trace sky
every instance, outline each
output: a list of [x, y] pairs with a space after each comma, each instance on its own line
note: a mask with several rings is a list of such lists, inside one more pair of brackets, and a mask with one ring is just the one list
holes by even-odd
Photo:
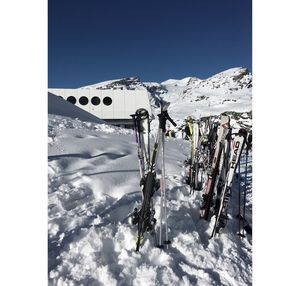
[[134, 76], [138, 76], [142, 81], [161, 82], [170, 78], [179, 79], [190, 76], [205, 79], [217, 73], [233, 67], [244, 67], [252, 71], [252, 0], [48, 0], [48, 86], [52, 88], [75, 88], [108, 80]]

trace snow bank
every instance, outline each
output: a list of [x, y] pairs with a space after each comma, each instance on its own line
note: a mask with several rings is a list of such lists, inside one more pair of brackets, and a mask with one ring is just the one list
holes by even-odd
[[[209, 241], [209, 235], [212, 225], [199, 219], [200, 194], [190, 196], [188, 188], [183, 182], [182, 173], [182, 163], [189, 152], [189, 143], [174, 139], [168, 139], [166, 143], [166, 168], [168, 192], [168, 209], [169, 235], [172, 241], [170, 248], [161, 250], [153, 247], [154, 238], [148, 235], [140, 252], [135, 252], [137, 226], [132, 226], [128, 216], [134, 208], [141, 204], [141, 197], [136, 149], [132, 132], [103, 124], [95, 124], [56, 115], [49, 115], [49, 135], [52, 139], [49, 144], [49, 223], [48, 227], [49, 245], [49, 285], [250, 285], [252, 272], [251, 261], [251, 237], [241, 241], [236, 235], [238, 221], [233, 218], [236, 210], [230, 209], [231, 221], [221, 237]], [[157, 219], [159, 216], [159, 193], [155, 193], [154, 200]], [[231, 207], [237, 198], [235, 194]], [[251, 206], [251, 200], [247, 203]]]

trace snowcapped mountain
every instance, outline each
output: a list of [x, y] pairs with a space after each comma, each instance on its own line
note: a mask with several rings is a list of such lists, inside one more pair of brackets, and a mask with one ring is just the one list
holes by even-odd
[[191, 115], [198, 119], [201, 116], [218, 115], [223, 112], [228, 111], [241, 112], [248, 112], [252, 110], [252, 76], [245, 68], [233, 68], [213, 76], [204, 80], [192, 77], [185, 78], [181, 80], [168, 80], [161, 83], [162, 87], [167, 90], [167, 93], [162, 94], [162, 98], [167, 101], [171, 102], [170, 109], [169, 107], [170, 113], [175, 113], [178, 118], [183, 119], [187, 116]]
[[165, 81], [161, 83], [153, 82], [142, 82], [139, 77], [131, 77], [120, 79], [112, 80], [101, 82], [95, 84], [82, 87], [80, 88], [88, 89], [86, 88], [107, 89], [123, 89], [128, 90], [143, 89], [147, 89], [151, 94], [155, 92], [163, 94], [164, 93], [168, 93], [172, 88], [179, 91], [180, 89], [192, 91], [193, 88], [198, 89], [198, 88], [217, 89], [223, 90], [234, 91], [252, 87], [252, 76], [246, 68], [239, 67], [237, 68], [232, 68], [217, 74], [207, 79], [201, 79], [194, 77], [187, 77], [179, 80], [175, 79], [170, 79]]
[[181, 128], [184, 123], [184, 119], [189, 115], [197, 119], [202, 116], [215, 116], [225, 112], [233, 114], [238, 124], [237, 128], [241, 126], [248, 128], [252, 125], [252, 75], [246, 68], [238, 67], [229, 69], [206, 79], [201, 79], [194, 77], [188, 77], [181, 79], [169, 79], [160, 83], [154, 82], [143, 82], [137, 77], [130, 77], [126, 78], [101, 82], [96, 84], [83, 87], [81, 88], [112, 89], [127, 89], [131, 90], [140, 89], [144, 89], [148, 90], [153, 113], [158, 114], [161, 99], [170, 103], [169, 113], [178, 125], [177, 129], [169, 125], [169, 128], [177, 130]]

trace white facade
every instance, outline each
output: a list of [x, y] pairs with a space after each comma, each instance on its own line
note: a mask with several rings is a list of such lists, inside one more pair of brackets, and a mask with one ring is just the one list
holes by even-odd
[[123, 120], [132, 119], [131, 114], [134, 114], [137, 109], [141, 108], [145, 108], [151, 116], [151, 110], [148, 92], [145, 90], [110, 90], [88, 89], [61, 89], [51, 88], [47, 90], [53, 94], [59, 96], [101, 119], [118, 120]]

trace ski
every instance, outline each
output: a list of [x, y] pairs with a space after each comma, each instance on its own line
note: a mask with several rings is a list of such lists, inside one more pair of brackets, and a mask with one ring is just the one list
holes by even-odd
[[[204, 118], [200, 118], [200, 120], [194, 120], [193, 125], [193, 137], [192, 148], [194, 148], [192, 163], [192, 168], [191, 177], [189, 181], [190, 183], [190, 193], [194, 193], [194, 191], [198, 191], [202, 190], [204, 178], [204, 174], [207, 168], [209, 155], [208, 148], [208, 139], [210, 127], [210, 120], [208, 116]], [[198, 179], [200, 174], [200, 180]]]
[[213, 198], [216, 181], [218, 173], [221, 156], [224, 146], [224, 142], [230, 126], [230, 117], [225, 114], [221, 114], [221, 120], [217, 135], [217, 139], [211, 166], [208, 170], [207, 174], [208, 178], [205, 189], [203, 193], [203, 204], [200, 209], [200, 214], [203, 219], [208, 220], [211, 206]]
[[[199, 130], [199, 136], [198, 145], [196, 149], [196, 153], [195, 166], [196, 169], [195, 172], [197, 175], [197, 180], [195, 180], [195, 183], [194, 190], [198, 191], [202, 190], [207, 178], [206, 173], [207, 175], [207, 171], [209, 164], [210, 152], [210, 146], [211, 142], [209, 141], [209, 137], [211, 133], [213, 126], [209, 117], [203, 117], [200, 119]], [[200, 179], [199, 181], [199, 177], [200, 175]]]
[[226, 181], [222, 191], [218, 213], [217, 213], [211, 237], [214, 237], [216, 233], [218, 233], [221, 229], [225, 227], [227, 219], [227, 209], [233, 181], [237, 166], [245, 143], [245, 139], [247, 135], [247, 131], [244, 129], [240, 129], [238, 133], [235, 137], [232, 143], [230, 156], [229, 163], [229, 169], [226, 176]]
[[231, 128], [229, 128], [227, 132], [222, 150], [217, 178], [216, 181], [216, 196], [214, 204], [214, 208], [215, 214], [217, 214], [219, 209], [221, 197], [222, 189], [225, 183], [226, 179], [226, 174], [228, 173], [229, 165], [230, 146], [231, 142]]
[[200, 178], [200, 183], [199, 180], [199, 171], [204, 165], [207, 158], [204, 154], [205, 147], [207, 142], [207, 138], [209, 133], [209, 124], [208, 126], [209, 118], [199, 119], [201, 120], [195, 120], [188, 116], [187, 124], [190, 136], [191, 146], [190, 158], [185, 161], [185, 166], [187, 166], [188, 170], [186, 173], [186, 182], [190, 187], [190, 194], [194, 193], [196, 189], [198, 191], [202, 189], [203, 169], [201, 173]]
[[189, 176], [190, 176], [189, 180], [190, 186], [190, 195], [195, 189], [196, 186], [198, 188], [197, 182], [198, 184], [198, 162], [197, 157], [199, 138], [199, 121], [194, 120], [192, 123], [192, 135], [191, 154], [191, 162]]
[[186, 183], [189, 185], [191, 185], [192, 172], [193, 160], [194, 155], [193, 136], [193, 123], [194, 119], [190, 116], [188, 116], [186, 120], [185, 134], [186, 134], [185, 138], [191, 142], [191, 150], [190, 157], [184, 162], [186, 167], [188, 168], [187, 174], [186, 177]]
[[[161, 183], [160, 187], [161, 191], [160, 212], [159, 244], [156, 246], [163, 249], [163, 243], [167, 245], [167, 249], [168, 248], [168, 244], [172, 243], [171, 242], [168, 237], [168, 233], [167, 212], [167, 205], [165, 177], [165, 165], [164, 156], [165, 150], [164, 152], [165, 141], [166, 123], [168, 119], [173, 126], [177, 126], [177, 125], [170, 117], [167, 111], [167, 108], [169, 104], [165, 103], [161, 103], [161, 112], [162, 113], [158, 114], [159, 120], [159, 132], [161, 135]], [[164, 212], [165, 234], [165, 239], [162, 244], [162, 228], [163, 214]]]

